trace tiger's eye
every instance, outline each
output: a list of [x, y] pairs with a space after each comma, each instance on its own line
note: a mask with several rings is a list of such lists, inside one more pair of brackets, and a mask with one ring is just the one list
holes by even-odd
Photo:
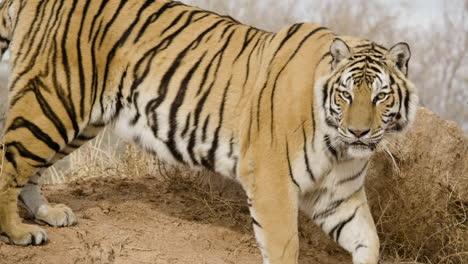
[[379, 93], [377, 96], [377, 99], [381, 100], [385, 98], [386, 96], [386, 94], [382, 92], [383, 93]]
[[346, 92], [347, 91], [342, 91], [341, 93], [344, 98], [348, 99], [352, 98], [351, 97], [350, 93]]

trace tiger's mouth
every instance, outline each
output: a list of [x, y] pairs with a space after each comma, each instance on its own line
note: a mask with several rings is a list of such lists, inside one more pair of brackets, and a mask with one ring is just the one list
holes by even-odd
[[347, 154], [351, 157], [360, 158], [367, 158], [371, 156], [375, 152], [377, 145], [378, 144], [365, 142], [358, 140], [357, 141], [346, 143], [345, 142], [347, 151], [346, 149]]
[[353, 142], [348, 145], [355, 146], [369, 147], [369, 144], [363, 142], [359, 140], [354, 142]]
[[360, 140], [354, 140], [356, 141], [348, 142], [345, 141], [345, 144], [348, 149], [348, 151], [355, 152], [360, 152], [373, 153], [376, 149], [378, 145], [378, 142], [368, 142]]

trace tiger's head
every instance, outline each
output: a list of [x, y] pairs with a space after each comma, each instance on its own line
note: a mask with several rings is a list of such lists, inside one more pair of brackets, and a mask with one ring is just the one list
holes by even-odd
[[335, 39], [330, 48], [332, 74], [322, 83], [321, 94], [323, 110], [323, 118], [327, 127], [335, 133], [332, 143], [341, 148], [351, 157], [366, 157], [371, 155], [385, 140], [388, 135], [404, 131], [414, 120], [418, 99], [413, 84], [407, 79], [408, 65], [411, 54], [408, 44], [404, 43], [397, 44], [389, 50], [373, 43], [368, 43], [351, 48], [342, 39]]

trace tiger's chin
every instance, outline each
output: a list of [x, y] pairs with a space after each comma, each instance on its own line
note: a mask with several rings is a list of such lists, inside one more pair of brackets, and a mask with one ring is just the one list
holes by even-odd
[[360, 159], [365, 158], [369, 158], [375, 151], [375, 147], [363, 144], [347, 144], [347, 153], [350, 158], [358, 158]]

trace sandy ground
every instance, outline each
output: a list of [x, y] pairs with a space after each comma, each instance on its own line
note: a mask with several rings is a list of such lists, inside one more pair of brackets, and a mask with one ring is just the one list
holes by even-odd
[[[49, 242], [43, 246], [33, 247], [17, 247], [0, 243], [0, 263], [32, 263], [36, 264], [47, 263], [165, 263], [230, 263], [261, 263], [261, 257], [253, 236], [247, 207], [241, 194], [234, 194], [232, 198], [217, 196], [223, 190], [212, 190], [212, 186], [201, 189], [193, 186], [181, 179], [174, 179], [169, 181], [151, 176], [143, 176], [139, 178], [119, 179], [106, 178], [102, 179], [81, 180], [64, 185], [48, 185], [43, 188], [51, 202], [67, 204], [74, 210], [80, 220], [77, 226], [66, 228], [45, 227], [49, 236]], [[301, 263], [335, 264], [350, 263], [350, 257], [331, 243], [326, 236], [317, 231], [316, 237], [306, 238], [301, 234]]]

